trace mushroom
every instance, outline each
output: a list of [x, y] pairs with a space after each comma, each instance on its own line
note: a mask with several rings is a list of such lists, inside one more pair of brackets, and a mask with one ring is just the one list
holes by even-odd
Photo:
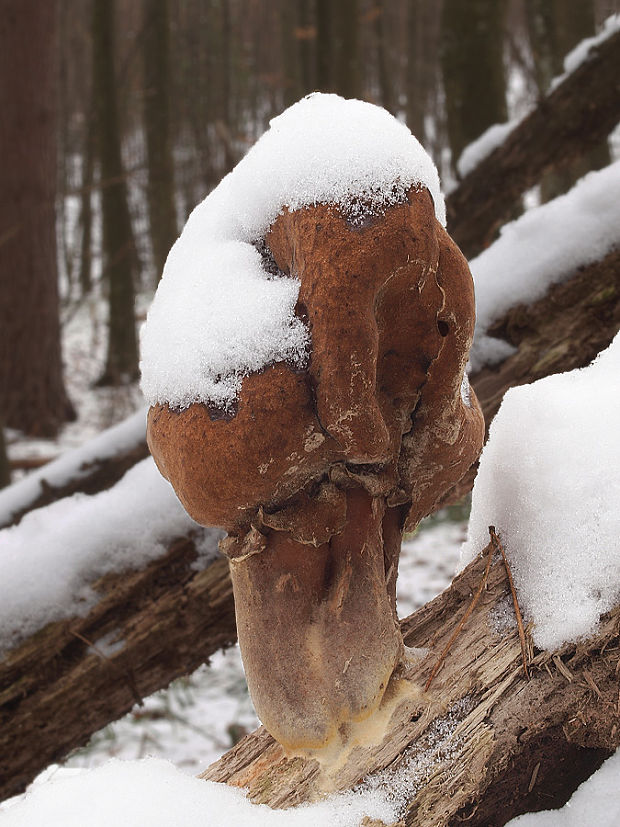
[[436, 218], [432, 197], [425, 186], [412, 185], [401, 199], [379, 210], [362, 203], [354, 216], [341, 205], [321, 203], [281, 212], [259, 245], [273, 272], [297, 277], [301, 284], [295, 313], [310, 330], [311, 348], [305, 369], [280, 361], [244, 377], [233, 412], [216, 411], [199, 402], [179, 411], [164, 403], [152, 405], [148, 417], [148, 445], [161, 472], [171, 482], [187, 511], [201, 524], [222, 526], [229, 534], [221, 546], [230, 559], [239, 641], [250, 692], [257, 712], [269, 732], [291, 753], [304, 753], [344, 748], [355, 722], [367, 719], [379, 706], [404, 651], [396, 614], [395, 586], [402, 531], [413, 529], [449, 488], [460, 480], [480, 452], [485, 427], [475, 393], [468, 389], [465, 369], [474, 328], [474, 293], [467, 262]]

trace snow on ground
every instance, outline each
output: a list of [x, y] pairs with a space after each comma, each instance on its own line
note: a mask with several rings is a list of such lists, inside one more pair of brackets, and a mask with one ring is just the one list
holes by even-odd
[[33, 827], [40, 824], [47, 827], [111, 827], [116, 824], [138, 827], [223, 827], [233, 824], [237, 827], [314, 827], [318, 824], [333, 827], [358, 827], [364, 816], [383, 819], [387, 822], [394, 821], [395, 809], [379, 792], [366, 790], [363, 794], [351, 792], [333, 796], [319, 803], [286, 810], [273, 810], [266, 806], [251, 804], [241, 789], [188, 777], [166, 761], [151, 758], [130, 762], [112, 760], [99, 768], [68, 777], [58, 774], [45, 783], [35, 786], [23, 797], [0, 811], [0, 826], [5, 827]]
[[148, 458], [137, 464], [113, 487], [93, 496], [77, 494], [26, 514], [20, 524], [0, 531], [0, 650], [11, 647], [49, 622], [86, 614], [99, 598], [90, 585], [106, 573], [134, 569], [165, 553], [170, 540], [194, 531], [211, 539], [214, 554], [219, 531], [202, 529], [186, 514], [168, 482], [161, 476], [152, 459]]
[[550, 286], [572, 276], [579, 267], [598, 260], [620, 244], [620, 160], [604, 169], [587, 174], [566, 194], [528, 212], [502, 228], [499, 238], [486, 250], [470, 262], [476, 293], [477, 320], [475, 337], [470, 359], [473, 371], [504, 358], [514, 350], [510, 345], [486, 334], [489, 326], [510, 308], [522, 302], [529, 303], [544, 296]]
[[620, 333], [611, 344], [588, 368], [550, 376], [531, 384], [509, 389], [491, 425], [472, 496], [472, 514], [462, 560], [465, 565], [486, 545], [488, 525], [495, 525], [502, 538], [512, 566], [520, 604], [526, 618], [533, 620], [533, 640], [539, 648], [554, 649], [594, 632], [600, 615], [620, 603]]
[[306, 361], [310, 335], [305, 324], [294, 313], [300, 285], [296, 276], [270, 275], [257, 248], [272, 223], [286, 206], [292, 210], [319, 203], [336, 203], [354, 219], [367, 207], [378, 210], [399, 201], [413, 184], [427, 186], [434, 200], [437, 217], [445, 225], [445, 207], [436, 169], [430, 157], [406, 127], [381, 107], [331, 94], [312, 93], [272, 120], [269, 129], [240, 162], [191, 214], [181, 235], [171, 250], [141, 337], [142, 387], [147, 401], [183, 409], [198, 401], [229, 409], [238, 393], [243, 376], [272, 362], [287, 361], [298, 366]]

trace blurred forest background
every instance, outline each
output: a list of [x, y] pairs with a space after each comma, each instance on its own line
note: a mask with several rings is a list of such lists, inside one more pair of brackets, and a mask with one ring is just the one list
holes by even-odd
[[[268, 126], [269, 119], [312, 90], [330, 91], [380, 104], [406, 123], [434, 158], [446, 189], [456, 182], [456, 162], [464, 148], [491, 125], [522, 114], [562, 71], [563, 56], [619, 7], [611, 0], [267, 0], [0, 0], [0, 420], [12, 440], [24, 435], [53, 438], [76, 413], [77, 400], [67, 393], [61, 346], [63, 328], [79, 313], [101, 332], [90, 343], [103, 354], [90, 385], [135, 387], [138, 374], [138, 327], [172, 244], [192, 208], [220, 181]], [[532, 197], [544, 201], [565, 190], [586, 171], [610, 162], [606, 142], [569, 172], [545, 178]], [[0, 485], [8, 482], [12, 471], [0, 438]], [[112, 404], [107, 424], [128, 413]]]

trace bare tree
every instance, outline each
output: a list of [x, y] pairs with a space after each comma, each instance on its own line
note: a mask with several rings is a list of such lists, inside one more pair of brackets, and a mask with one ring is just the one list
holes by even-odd
[[126, 185], [121, 155], [121, 139], [118, 118], [114, 64], [114, 0], [94, 0], [92, 23], [93, 51], [93, 95], [96, 117], [101, 180], [104, 264], [109, 290], [109, 335], [106, 367], [99, 384], [117, 384], [135, 379], [138, 374], [138, 353], [134, 314], [135, 295], [132, 266], [135, 261], [135, 247], [128, 205]]
[[0, 413], [7, 425], [35, 435], [54, 435], [62, 423], [75, 416], [63, 383], [60, 338], [55, 210], [57, 160], [56, 156], [57, 36], [57, 11], [55, 2], [39, 3], [33, 0], [2, 0], [0, 8], [0, 150], [2, 157], [0, 168], [0, 285]]

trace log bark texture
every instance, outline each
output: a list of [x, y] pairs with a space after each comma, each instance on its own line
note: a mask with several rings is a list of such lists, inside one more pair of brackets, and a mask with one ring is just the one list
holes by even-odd
[[472, 257], [488, 246], [499, 226], [509, 219], [516, 202], [525, 191], [539, 182], [543, 174], [552, 169], [561, 169], [593, 148], [611, 132], [620, 119], [620, 74], [618, 70], [618, 55], [620, 51], [620, 32], [616, 32], [592, 51], [588, 59], [549, 94], [541, 99], [537, 107], [515, 127], [502, 144], [472, 170], [446, 200], [449, 233], [467, 257]]
[[620, 708], [618, 690], [620, 663], [620, 607], [603, 618], [598, 633], [579, 645], [570, 644], [555, 653], [530, 649], [530, 681], [524, 675], [519, 641], [505, 569], [499, 560], [492, 566], [486, 590], [427, 692], [423, 688], [439, 655], [480, 582], [486, 559], [481, 555], [462, 572], [445, 592], [401, 623], [406, 644], [428, 650], [408, 663], [405, 676], [412, 688], [409, 694], [400, 689], [402, 701], [397, 704], [382, 743], [357, 748], [345, 766], [327, 773], [314, 760], [286, 756], [282, 748], [262, 728], [249, 735], [202, 774], [203, 778], [248, 788], [251, 800], [275, 807], [288, 807], [320, 797], [326, 790], [350, 789], [370, 773], [379, 773], [379, 782], [389, 788], [397, 778], [403, 795], [399, 825], [422, 827], [468, 824], [472, 827], [499, 827], [520, 813], [561, 806], [581, 782], [620, 745]]
[[[167, 554], [141, 570], [105, 577], [93, 586], [102, 598], [87, 616], [49, 624], [0, 660], [0, 799], [20, 792], [45, 766], [64, 757], [71, 750], [86, 743], [92, 733], [129, 711], [141, 699], [201, 665], [212, 653], [235, 642], [236, 634], [233, 600], [227, 561], [219, 557], [201, 569], [193, 538], [183, 538], [171, 543]], [[220, 533], [211, 530], [214, 548]]]

